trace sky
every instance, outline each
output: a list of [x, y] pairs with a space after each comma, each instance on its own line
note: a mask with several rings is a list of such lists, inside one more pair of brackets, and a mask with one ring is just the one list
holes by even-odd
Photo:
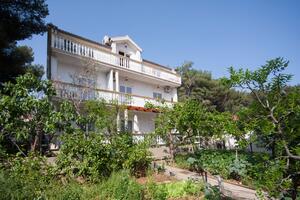
[[[278, 57], [283, 57], [290, 61], [287, 72], [294, 75], [291, 85], [300, 84], [300, 1], [296, 0], [146, 0], [111, 0], [107, 1], [93, 0], [47, 0], [49, 15], [46, 19], [46, 23], [52, 23], [62, 29], [101, 43], [104, 35], [115, 36], [128, 35], [143, 49], [142, 58], [173, 68], [181, 65], [186, 61], [192, 61], [196, 69], [210, 71], [215, 79], [229, 75], [228, 67], [256, 69], [268, 60]], [[35, 63], [46, 65], [47, 37], [45, 33], [43, 36], [35, 35], [31, 39], [19, 42], [20, 45], [27, 45], [33, 47], [35, 58]]]

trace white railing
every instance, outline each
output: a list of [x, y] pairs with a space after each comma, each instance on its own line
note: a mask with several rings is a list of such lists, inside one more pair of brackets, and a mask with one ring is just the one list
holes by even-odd
[[177, 83], [177, 84], [181, 84], [181, 78], [174, 72], [169, 72], [162, 70], [156, 69], [148, 65], [144, 62], [139, 62], [131, 59], [127, 57], [122, 56], [109, 52], [102, 51], [98, 49], [82, 44], [74, 40], [64, 37], [53, 32], [52, 35], [52, 42], [51, 47], [73, 54], [82, 56], [94, 59], [98, 61], [134, 71], [165, 80]]
[[112, 91], [100, 89], [93, 88], [85, 86], [69, 83], [58, 81], [53, 81], [53, 84], [56, 90], [56, 93], [57, 97], [69, 99], [82, 100], [89, 100], [102, 99], [109, 103], [115, 102], [116, 103], [131, 106], [144, 107], [147, 102], [148, 102], [155, 106], [161, 106], [165, 105], [168, 106], [172, 106], [173, 104], [172, 102], [166, 101], [162, 102], [152, 98], [144, 97], [136, 95], [128, 94]]

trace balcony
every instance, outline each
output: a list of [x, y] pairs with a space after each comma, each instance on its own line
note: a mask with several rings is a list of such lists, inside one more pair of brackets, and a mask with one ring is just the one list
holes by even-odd
[[125, 69], [129, 71], [136, 72], [149, 76], [153, 78], [157, 78], [172, 83], [176, 86], [180, 86], [181, 82], [181, 78], [175, 71], [166, 69], [158, 69], [161, 68], [158, 64], [157, 68], [152, 66], [147, 62], [141, 62], [131, 59], [127, 57], [121, 56], [111, 52], [102, 50], [100, 48], [96, 48], [95, 45], [88, 45], [88, 41], [86, 42], [80, 42], [77, 38], [70, 36], [66, 34], [63, 34], [58, 31], [53, 31], [51, 37], [51, 47], [55, 50], [73, 55], [81, 56], [92, 59], [96, 61], [116, 67], [121, 69]]
[[81, 100], [97, 100], [103, 99], [107, 103], [115, 103], [124, 105], [129, 106], [144, 107], [147, 102], [148, 102], [155, 106], [162, 106], [164, 105], [169, 106], [173, 106], [173, 102], [164, 100], [164, 104], [163, 102], [153, 98], [136, 95], [117, 92], [108, 90], [93, 88], [85, 86], [69, 83], [58, 81], [53, 81], [53, 84], [56, 91], [56, 96], [60, 98], [68, 99]]

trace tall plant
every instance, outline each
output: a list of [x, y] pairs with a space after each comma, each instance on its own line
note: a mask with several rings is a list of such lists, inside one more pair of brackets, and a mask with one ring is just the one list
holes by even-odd
[[[288, 82], [292, 79], [292, 75], [284, 73], [284, 71], [288, 66], [289, 62], [281, 58], [277, 58], [266, 62], [268, 63], [253, 71], [240, 69], [236, 70], [231, 67], [229, 70], [230, 72], [230, 78], [223, 80], [232, 87], [237, 87], [251, 92], [255, 100], [248, 108], [243, 111], [243, 115], [240, 115], [240, 120], [243, 124], [242, 128], [246, 130], [252, 130], [266, 147], [272, 150], [273, 159], [278, 160], [285, 163], [286, 167], [284, 169], [282, 180], [277, 180], [274, 190], [279, 190], [283, 192], [287, 192], [287, 190], [292, 190], [292, 195], [293, 199], [296, 199], [297, 193], [297, 189], [300, 184], [300, 97], [300, 92], [299, 87], [292, 87], [288, 86]], [[287, 188], [282, 186], [286, 183], [290, 182], [291, 186]]]

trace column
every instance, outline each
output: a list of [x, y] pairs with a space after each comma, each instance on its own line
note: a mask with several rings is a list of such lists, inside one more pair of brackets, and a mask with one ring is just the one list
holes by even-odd
[[128, 131], [128, 109], [125, 109], [124, 112], [124, 123], [125, 131]]
[[135, 132], [139, 132], [139, 124], [138, 117], [137, 113], [134, 113], [133, 122], [133, 131]]
[[[58, 76], [57, 76], [58, 74], [57, 69], [58, 63], [56, 58], [52, 56], [51, 57], [51, 70], [50, 68], [51, 74], [51, 80], [58, 80]], [[65, 81], [67, 80], [63, 80], [61, 81]]]
[[116, 92], [119, 92], [119, 72], [117, 71], [115, 71], [115, 82], [116, 86], [115, 89], [116, 87]]
[[117, 119], [116, 123], [117, 127], [117, 131], [120, 132], [121, 130], [121, 128], [120, 123], [121, 123], [120, 119], [120, 115], [119, 110], [117, 114], [117, 117], [116, 121]]
[[109, 73], [107, 75], [107, 89], [109, 90], [113, 90], [113, 69], [111, 69]]

